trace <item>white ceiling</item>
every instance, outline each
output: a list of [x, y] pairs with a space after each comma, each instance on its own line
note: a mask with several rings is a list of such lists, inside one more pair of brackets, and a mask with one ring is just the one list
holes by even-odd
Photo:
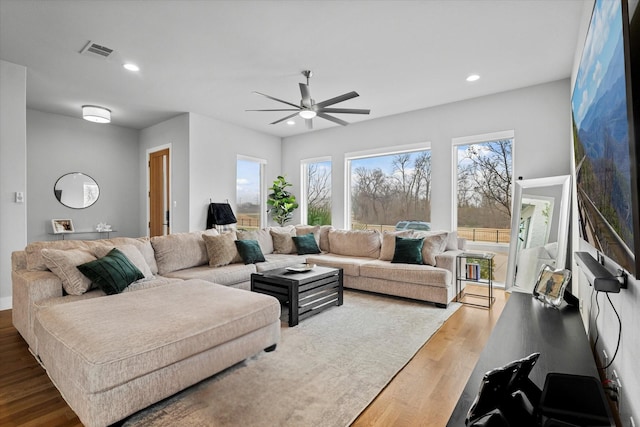
[[[309, 89], [317, 102], [354, 90], [361, 96], [334, 106], [346, 108], [371, 108], [371, 115], [335, 115], [352, 123], [570, 77], [586, 0], [296, 1], [14, 0], [0, 0], [0, 59], [27, 66], [27, 107], [79, 118], [82, 104], [102, 105], [112, 110], [112, 124], [140, 129], [185, 112], [197, 113], [281, 137], [308, 132], [299, 118], [296, 125], [270, 124], [288, 113], [245, 112], [250, 109], [287, 107], [252, 93], [257, 91], [298, 104], [300, 100], [298, 83], [303, 82], [302, 69], [314, 70]], [[116, 50], [107, 61], [78, 54], [89, 40]], [[136, 74], [121, 68], [126, 60], [138, 64], [142, 70]], [[315, 130], [339, 125], [318, 118], [313, 120]], [[471, 72], [481, 74], [481, 80], [471, 84], [464, 80]]]

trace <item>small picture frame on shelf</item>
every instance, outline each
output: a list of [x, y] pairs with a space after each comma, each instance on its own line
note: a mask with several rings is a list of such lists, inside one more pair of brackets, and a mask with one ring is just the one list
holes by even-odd
[[555, 270], [551, 267], [547, 265], [543, 265], [540, 271], [533, 293], [536, 298], [554, 307], [560, 307], [566, 287], [568, 284], [571, 277], [571, 271], [564, 269], [559, 269]]
[[74, 228], [73, 223], [71, 219], [53, 219], [51, 220], [53, 232], [54, 234], [71, 233], [75, 232]]

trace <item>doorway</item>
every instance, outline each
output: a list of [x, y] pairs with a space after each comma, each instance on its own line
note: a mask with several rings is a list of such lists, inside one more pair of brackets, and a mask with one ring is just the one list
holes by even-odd
[[149, 237], [166, 235], [170, 234], [170, 148], [165, 148], [160, 150], [149, 153], [149, 160], [148, 164], [149, 170]]

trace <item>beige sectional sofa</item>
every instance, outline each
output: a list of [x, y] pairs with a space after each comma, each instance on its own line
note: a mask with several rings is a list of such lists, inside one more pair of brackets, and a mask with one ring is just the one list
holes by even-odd
[[[30, 243], [24, 250], [12, 253], [13, 322], [64, 397], [86, 425], [108, 425], [263, 350], [276, 348], [280, 333], [280, 306], [276, 298], [249, 292], [251, 273], [307, 262], [343, 268], [345, 287], [417, 299], [445, 306], [453, 299], [455, 257], [465, 242], [453, 233], [435, 232], [420, 235], [404, 232], [400, 236], [423, 237], [425, 244], [422, 254], [431, 265], [392, 263], [396, 234], [366, 230], [354, 231], [336, 230], [331, 227], [290, 226], [238, 232], [231, 238], [211, 230], [148, 238], [119, 238], [91, 241], [69, 240]], [[105, 248], [120, 248], [145, 277], [130, 284], [120, 294], [107, 296], [101, 289], [91, 289], [91, 283], [74, 267], [107, 252]], [[243, 240], [256, 240], [267, 262], [244, 264], [235, 249], [228, 244], [236, 238]], [[312, 233], [322, 253], [298, 255], [291, 236]]]

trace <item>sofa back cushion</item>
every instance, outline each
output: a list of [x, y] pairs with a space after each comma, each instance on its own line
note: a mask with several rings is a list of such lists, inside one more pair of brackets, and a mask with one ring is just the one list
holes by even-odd
[[45, 260], [42, 255], [42, 249], [68, 250], [73, 249], [89, 250], [87, 243], [85, 241], [77, 240], [59, 240], [57, 241], [41, 241], [29, 243], [25, 248], [27, 265], [27, 269], [33, 271], [44, 271], [48, 270]]
[[380, 233], [376, 230], [331, 230], [329, 233], [329, 245], [332, 254], [362, 257], [378, 258], [380, 254], [381, 244], [381, 240]]
[[[196, 231], [188, 233], [179, 233], [162, 236], [151, 237], [151, 243], [153, 247], [158, 268], [158, 274], [163, 275], [174, 271], [207, 264], [209, 260], [205, 243], [202, 237], [204, 231]], [[207, 235], [218, 235], [218, 233], [214, 228], [206, 231]]]
[[239, 230], [236, 232], [238, 240], [254, 240], [258, 241], [261, 251], [264, 255], [273, 253], [274, 249], [272, 238], [269, 229], [261, 229], [257, 230]]
[[133, 245], [138, 249], [143, 256], [153, 275], [158, 274], [158, 268], [156, 263], [154, 250], [151, 244], [149, 237], [141, 237], [137, 238], [127, 237], [116, 237], [109, 239], [104, 239], [86, 242], [94, 251], [94, 245], [105, 245], [111, 248], [126, 245]]
[[442, 253], [446, 250], [446, 246], [448, 237], [448, 232], [444, 231], [440, 232], [422, 231], [417, 231], [413, 234], [415, 238], [423, 238], [424, 240], [422, 251], [424, 264], [435, 266], [436, 264], [436, 256]]
[[319, 246], [321, 251], [326, 252], [330, 252], [329, 232], [335, 229], [333, 226], [329, 225], [323, 225], [321, 226], [320, 227], [320, 237]]
[[319, 247], [320, 241], [320, 226], [301, 225], [297, 225], [295, 226], [296, 232], [296, 236], [301, 236], [309, 234], [313, 234], [317, 246]]
[[413, 237], [413, 230], [403, 230], [401, 231], [383, 231], [382, 236], [381, 250], [380, 252], [379, 259], [385, 261], [391, 261], [394, 256], [396, 245], [396, 236], [401, 237]]

